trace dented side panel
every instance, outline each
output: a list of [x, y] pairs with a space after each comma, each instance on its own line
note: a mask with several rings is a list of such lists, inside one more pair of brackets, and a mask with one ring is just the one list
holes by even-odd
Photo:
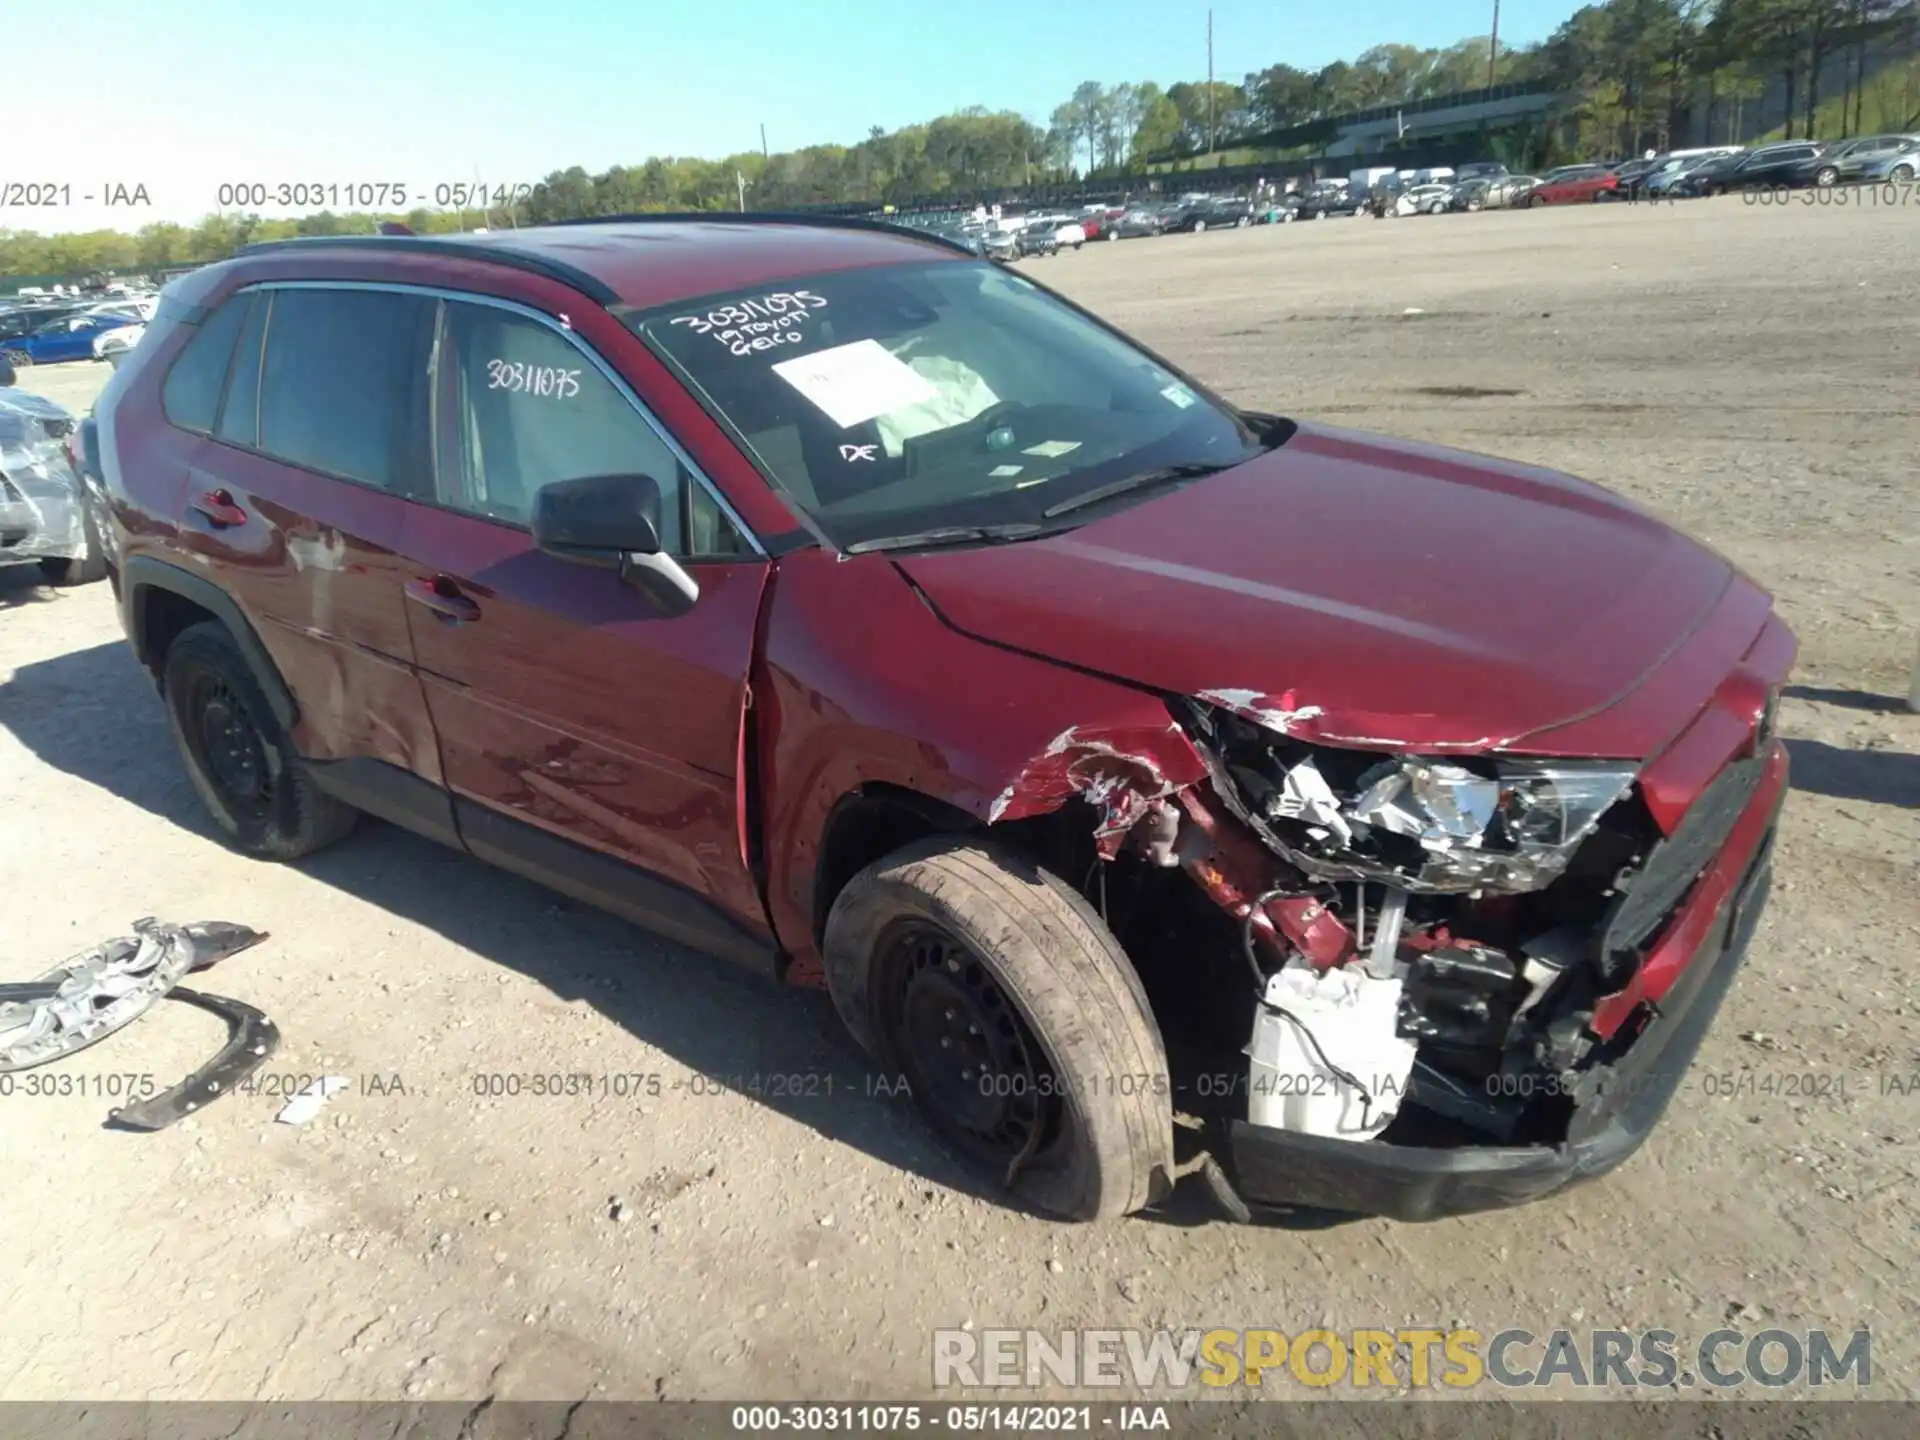
[[803, 977], [819, 964], [812, 933], [815, 878], [828, 820], [839, 800], [869, 784], [898, 787], [944, 802], [985, 825], [1046, 812], [1082, 796], [1099, 809], [1102, 826], [1115, 834], [1153, 798], [1195, 780], [1205, 769], [1157, 696], [962, 637], [941, 622], [888, 560], [875, 555], [844, 561], [818, 550], [801, 550], [781, 559], [753, 677], [769, 906], [779, 939]]

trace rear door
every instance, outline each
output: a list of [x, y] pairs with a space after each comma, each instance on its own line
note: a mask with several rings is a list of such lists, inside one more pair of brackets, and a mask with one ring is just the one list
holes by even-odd
[[[746, 681], [769, 562], [639, 400], [576, 334], [536, 311], [479, 297], [443, 301], [435, 362], [434, 429], [439, 489], [432, 504], [411, 505], [402, 547], [413, 567], [404, 579], [413, 641], [464, 839], [471, 850], [689, 942], [761, 964], [768, 930], [740, 819], [746, 801], [743, 756]], [[536, 492], [553, 481], [607, 474], [650, 474], [664, 493], [664, 544], [699, 582], [700, 597], [687, 613], [666, 617], [614, 572], [561, 560], [535, 549], [529, 530]]]
[[354, 285], [305, 283], [256, 288], [235, 298], [247, 306], [210, 439], [192, 463], [185, 500], [187, 540], [252, 617], [298, 704], [297, 748], [313, 761], [341, 763], [319, 775], [356, 803], [450, 839], [444, 797], [433, 803], [440, 770], [423, 692], [413, 666], [396, 548], [407, 499], [432, 493], [426, 369], [437, 302], [419, 293]]

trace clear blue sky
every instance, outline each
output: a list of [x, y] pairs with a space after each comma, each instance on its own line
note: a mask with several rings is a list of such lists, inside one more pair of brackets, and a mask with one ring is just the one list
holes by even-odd
[[[1207, 61], [1205, 0], [815, 0], [680, 0], [279, 0], [17, 0], [9, 36], [33, 31], [28, 10], [39, 10], [50, 26], [36, 60], [7, 67], [15, 139], [0, 179], [69, 181], [76, 201], [69, 210], [0, 212], [0, 226], [61, 230], [195, 218], [212, 209], [222, 181], [532, 181], [574, 162], [594, 171], [658, 154], [720, 155], [758, 146], [762, 121], [773, 149], [861, 139], [872, 125], [893, 128], [971, 104], [1018, 110], [1040, 123], [1078, 82], [1203, 79]], [[1387, 41], [1436, 46], [1488, 31], [1492, 0], [1226, 0], [1213, 6], [1215, 76], [1229, 81], [1281, 60], [1309, 70]], [[1504, 0], [1500, 32], [1515, 44], [1543, 39], [1575, 8], [1573, 0]], [[150, 211], [105, 210], [78, 200], [112, 182], [147, 185]]]

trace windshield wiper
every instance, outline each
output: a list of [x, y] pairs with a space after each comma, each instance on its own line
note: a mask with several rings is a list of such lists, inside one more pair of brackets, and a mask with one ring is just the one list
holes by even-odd
[[886, 536], [859, 541], [845, 547], [843, 553], [849, 554], [972, 543], [1010, 542], [1030, 538], [1043, 532], [1043, 527], [1029, 522], [994, 526], [948, 526], [894, 536]]
[[1101, 485], [1054, 504], [1041, 513], [1048, 520], [1122, 494], [1176, 481], [1206, 476], [1236, 467], [1245, 462], [1245, 458], [1233, 461], [1189, 462], [1148, 470]]

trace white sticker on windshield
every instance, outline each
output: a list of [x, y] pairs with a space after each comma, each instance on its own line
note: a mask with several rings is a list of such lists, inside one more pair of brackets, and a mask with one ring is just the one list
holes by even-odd
[[861, 424], [904, 406], [927, 403], [938, 397], [932, 384], [875, 340], [865, 339], [775, 364], [770, 369], [843, 428]]
[[1057, 458], [1079, 448], [1082, 442], [1056, 441], [1044, 442], [1024, 448], [1024, 453], [1045, 458]]
[[1196, 398], [1186, 386], [1175, 383], [1163, 388], [1160, 393], [1172, 403], [1182, 409], [1192, 406]]
[[994, 478], [1005, 478], [1020, 474], [1024, 467], [1019, 465], [999, 465], [989, 471], [989, 477]]

